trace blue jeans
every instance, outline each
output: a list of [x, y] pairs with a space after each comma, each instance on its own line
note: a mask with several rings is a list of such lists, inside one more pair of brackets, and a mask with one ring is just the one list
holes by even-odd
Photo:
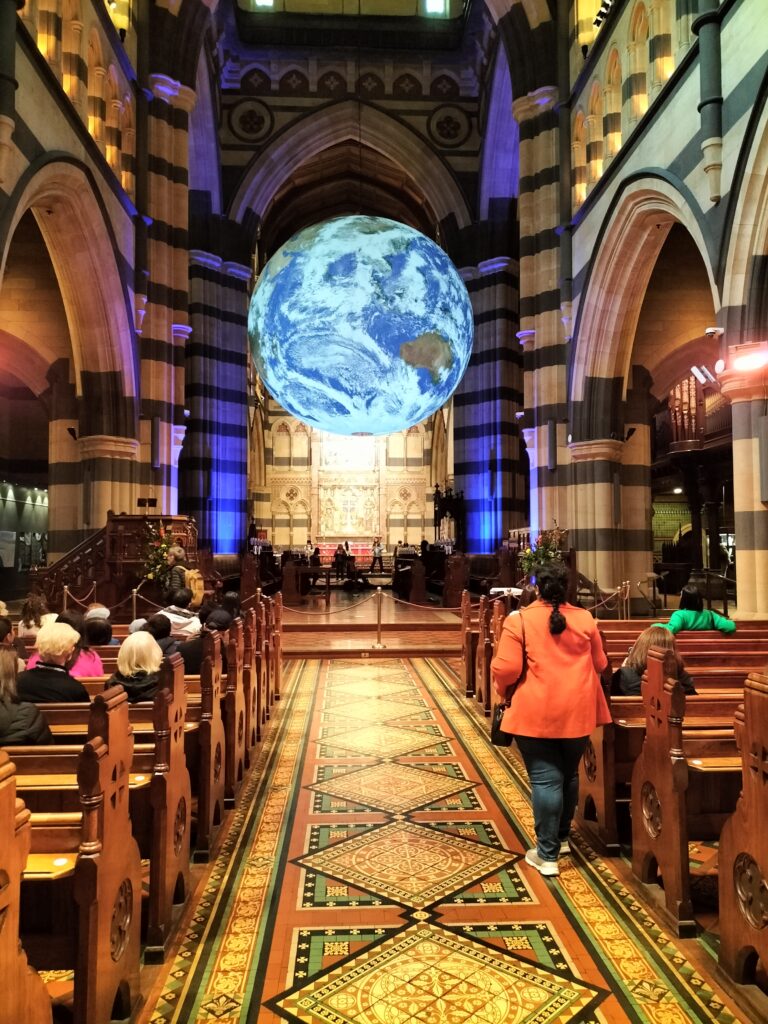
[[567, 838], [578, 798], [578, 767], [589, 737], [562, 739], [536, 738], [515, 735], [515, 739], [526, 767], [532, 790], [532, 801], [538, 854], [543, 860], [554, 861], [558, 859], [560, 843]]

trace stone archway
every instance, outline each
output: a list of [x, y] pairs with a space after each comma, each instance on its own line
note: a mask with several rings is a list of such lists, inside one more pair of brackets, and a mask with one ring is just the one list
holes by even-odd
[[263, 219], [283, 183], [297, 168], [328, 148], [349, 139], [358, 140], [361, 146], [382, 153], [399, 165], [407, 176], [413, 179], [415, 189], [424, 196], [440, 221], [452, 215], [460, 229], [471, 223], [471, 217], [464, 194], [447, 167], [417, 134], [393, 118], [372, 107], [350, 100], [324, 108], [303, 120], [288, 132], [281, 135], [248, 166], [230, 206], [229, 217], [242, 223], [249, 211]]
[[70, 334], [77, 392], [81, 395], [83, 371], [119, 374], [123, 396], [134, 398], [137, 394], [137, 370], [127, 289], [121, 277], [116, 258], [118, 247], [89, 174], [76, 162], [52, 160], [32, 173], [12, 197], [14, 210], [0, 257], [0, 287], [9, 249], [18, 223], [27, 211], [32, 212], [45, 242], [59, 283]]
[[[673, 349], [681, 349], [715, 320], [720, 301], [710, 258], [698, 220], [698, 212], [669, 180], [647, 178], [630, 183], [615, 205], [594, 246], [597, 255], [589, 268], [578, 311], [571, 361], [569, 403], [571, 482], [569, 490], [569, 521], [578, 524], [570, 538], [579, 552], [579, 570], [605, 587], [614, 587], [626, 579], [634, 586], [652, 570], [651, 415], [653, 374]], [[665, 294], [656, 266], [669, 248], [679, 247], [695, 274], [700, 316], [670, 327], [668, 336], [653, 339], [652, 320], [655, 312], [669, 311], [670, 296]]]
[[[11, 362], [21, 363], [18, 342], [35, 353], [16, 374], [35, 396], [43, 397], [48, 418], [49, 526], [49, 559], [60, 555], [106, 521], [107, 510], [134, 511], [135, 471], [124, 463], [135, 463], [139, 446], [136, 438], [138, 374], [128, 292], [118, 265], [119, 247], [103, 203], [88, 172], [74, 160], [55, 159], [30, 169], [13, 194], [0, 253], [0, 309], [5, 299], [13, 309]], [[25, 276], [33, 281], [32, 298], [40, 288], [40, 310], [26, 317], [11, 293], [21, 285]], [[41, 258], [36, 262], [28, 255], [36, 250]]]

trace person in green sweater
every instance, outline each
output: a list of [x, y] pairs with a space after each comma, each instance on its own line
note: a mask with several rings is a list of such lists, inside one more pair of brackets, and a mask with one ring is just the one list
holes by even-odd
[[704, 609], [703, 597], [696, 587], [688, 584], [681, 591], [679, 608], [671, 616], [669, 622], [653, 624], [664, 626], [674, 634], [684, 631], [718, 630], [725, 634], [733, 634], [736, 630], [736, 623], [729, 619], [709, 609]]

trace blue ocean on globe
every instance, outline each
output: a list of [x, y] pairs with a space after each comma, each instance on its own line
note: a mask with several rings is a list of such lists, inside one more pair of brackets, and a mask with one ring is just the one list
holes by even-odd
[[338, 218], [301, 230], [284, 244], [266, 264], [252, 296], [248, 320], [248, 332], [255, 365], [268, 391], [289, 413], [313, 427], [337, 434], [391, 434], [423, 420], [447, 402], [461, 380], [470, 359], [473, 337], [472, 307], [464, 284], [444, 250], [416, 230], [388, 219], [358, 215]]

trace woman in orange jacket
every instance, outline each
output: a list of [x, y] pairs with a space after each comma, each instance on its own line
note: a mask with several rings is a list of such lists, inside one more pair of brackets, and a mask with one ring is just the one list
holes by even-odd
[[514, 734], [530, 780], [537, 846], [527, 852], [525, 860], [545, 876], [558, 875], [558, 856], [569, 851], [567, 839], [578, 796], [578, 767], [589, 736], [596, 726], [612, 721], [598, 675], [606, 668], [607, 659], [595, 619], [588, 612], [566, 602], [568, 570], [558, 563], [543, 567], [537, 575], [539, 598], [522, 612], [507, 616], [491, 669], [495, 689], [502, 699], [512, 698], [502, 722], [503, 730]]

